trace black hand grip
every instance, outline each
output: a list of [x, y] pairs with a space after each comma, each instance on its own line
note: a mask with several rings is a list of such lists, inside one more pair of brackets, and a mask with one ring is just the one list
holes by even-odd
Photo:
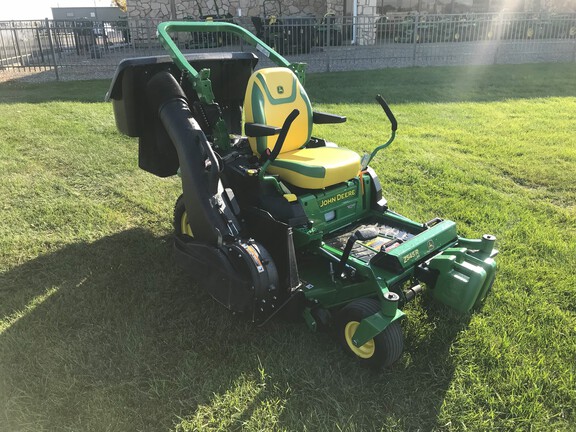
[[287, 117], [284, 122], [281, 130], [275, 145], [268, 159], [270, 162], [274, 161], [280, 152], [292, 123], [300, 113], [298, 109], [294, 109]]
[[388, 118], [391, 123], [391, 128], [394, 133], [397, 129], [397, 121], [394, 115], [386, 102], [381, 95], [377, 94], [376, 99], [381, 106], [385, 112]]

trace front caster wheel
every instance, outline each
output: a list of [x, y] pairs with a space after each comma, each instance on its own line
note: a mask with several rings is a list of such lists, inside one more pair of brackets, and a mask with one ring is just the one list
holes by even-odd
[[173, 224], [176, 235], [184, 234], [190, 237], [194, 237], [189, 223], [189, 218], [184, 204], [183, 195], [180, 195], [177, 200], [175, 206], [174, 211], [174, 215]]
[[394, 321], [382, 332], [370, 340], [360, 347], [356, 347], [352, 342], [352, 338], [361, 321], [365, 318], [374, 314], [380, 310], [380, 304], [377, 300], [366, 298], [354, 301], [345, 306], [340, 312], [337, 321], [337, 328], [339, 340], [346, 352], [354, 356], [360, 363], [373, 368], [389, 367], [399, 359], [403, 350], [403, 338], [401, 326], [398, 321]]

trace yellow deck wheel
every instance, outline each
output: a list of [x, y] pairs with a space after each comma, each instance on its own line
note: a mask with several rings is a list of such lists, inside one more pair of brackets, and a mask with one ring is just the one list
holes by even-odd
[[360, 323], [356, 321], [351, 321], [345, 326], [344, 335], [347, 343], [351, 351], [360, 358], [367, 359], [373, 356], [375, 351], [375, 344], [373, 339], [370, 340], [363, 345], [359, 347], [355, 346], [353, 342], [352, 343], [352, 338], [357, 329]]
[[340, 342], [346, 352], [356, 358], [357, 361], [367, 366], [375, 368], [389, 367], [399, 359], [403, 350], [403, 339], [402, 330], [398, 320], [392, 322], [380, 333], [360, 347], [355, 346], [352, 341], [354, 335], [359, 326], [361, 321], [379, 312], [381, 309], [380, 301], [373, 298], [360, 298], [349, 303], [339, 311], [336, 320], [336, 325]]

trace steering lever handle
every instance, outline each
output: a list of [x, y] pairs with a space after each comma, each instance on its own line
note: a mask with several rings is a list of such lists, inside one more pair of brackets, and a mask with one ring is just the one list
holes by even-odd
[[376, 97], [376, 99], [383, 109], [387, 116], [391, 124], [391, 128], [394, 133], [397, 129], [397, 121], [395, 117], [390, 108], [384, 99], [379, 93]]

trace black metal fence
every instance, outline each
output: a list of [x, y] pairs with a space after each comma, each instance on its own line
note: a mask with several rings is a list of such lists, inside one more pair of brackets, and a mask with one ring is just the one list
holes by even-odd
[[[318, 18], [312, 16], [294, 17], [228, 17], [223, 19], [243, 26], [256, 34], [266, 43], [292, 60], [307, 62], [311, 71], [347, 70], [392, 67], [461, 64], [517, 63], [551, 61], [576, 62], [576, 14], [517, 14], [474, 14], [458, 15], [390, 14], [383, 16], [342, 17], [331, 14]], [[0, 73], [4, 70], [49, 71], [57, 78], [109, 77], [115, 67], [122, 58], [164, 54], [156, 36], [157, 20], [123, 20], [110, 22], [42, 20], [38, 21], [0, 21]], [[178, 33], [173, 36], [183, 51], [254, 50], [233, 36], [215, 33]], [[267, 65], [267, 58], [262, 58], [261, 65]]]
[[469, 15], [430, 15], [386, 16], [376, 19], [376, 41], [381, 42], [410, 42], [429, 43], [509, 40], [526, 41], [548, 39], [574, 39], [576, 35], [576, 14], [552, 15], [512, 14], [485, 14]]

